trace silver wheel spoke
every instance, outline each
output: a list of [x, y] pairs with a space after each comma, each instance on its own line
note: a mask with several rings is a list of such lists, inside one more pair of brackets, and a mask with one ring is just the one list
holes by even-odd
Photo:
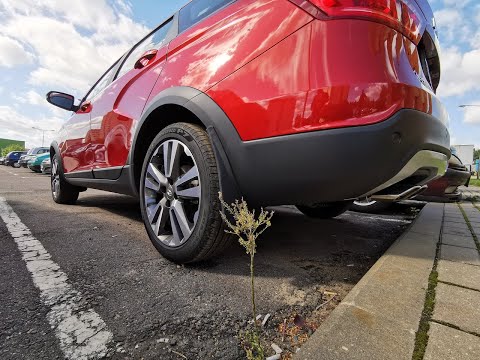
[[177, 191], [177, 195], [181, 198], [196, 199], [200, 198], [201, 193], [201, 189], [200, 186], [197, 186], [182, 190]]
[[173, 209], [170, 209], [170, 220], [172, 231], [172, 237], [171, 237], [169, 245], [172, 246], [177, 246], [181, 244], [182, 237], [181, 236], [181, 232], [180, 230], [174, 214]]
[[163, 206], [162, 202], [159, 202], [158, 204], [147, 207], [147, 215], [150, 223], [152, 224], [156, 223], [159, 217], [162, 210]]
[[181, 234], [183, 235], [182, 238], [185, 239], [189, 237], [191, 233], [190, 225], [186, 215], [185, 212], [183, 205], [180, 201], [176, 200], [174, 200], [171, 205], [172, 214], [173, 213], [177, 223], [180, 228]]
[[167, 223], [169, 217], [169, 213], [168, 209], [164, 206], [162, 204], [160, 212], [156, 221], [155, 232], [157, 236], [163, 235], [165, 231], [165, 226]]
[[146, 183], [148, 179], [149, 183], [148, 189], [149, 188], [153, 190], [159, 191], [160, 187], [160, 185], [165, 186], [169, 183], [165, 175], [163, 175], [161, 171], [154, 164], [150, 163], [147, 169], [147, 174], [151, 176], [155, 181], [158, 185], [159, 186], [157, 186], [147, 178], [146, 179]]
[[199, 173], [198, 175], [198, 170], [196, 166], [193, 166], [189, 171], [182, 176], [174, 183], [175, 187], [178, 187], [183, 186], [189, 182], [190, 182], [193, 180], [198, 179]]
[[145, 187], [152, 190], [156, 192], [159, 192], [160, 190], [160, 184], [156, 184], [147, 178], [145, 178]]
[[163, 144], [163, 150], [165, 171], [165, 175], [167, 178], [178, 177], [178, 172], [180, 157], [180, 153], [183, 149], [183, 148], [178, 141], [169, 141]]

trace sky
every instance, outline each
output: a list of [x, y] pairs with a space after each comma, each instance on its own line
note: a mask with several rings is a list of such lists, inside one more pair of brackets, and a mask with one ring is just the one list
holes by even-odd
[[[185, 4], [189, 0], [0, 0], [0, 137], [26, 141], [26, 147], [42, 146], [42, 132], [31, 128], [36, 127], [48, 130], [58, 130], [70, 114], [45, 102], [45, 94], [51, 90], [63, 91], [81, 98], [102, 73], [118, 58], [149, 31]], [[458, 108], [463, 104], [480, 104], [480, 0], [429, 0], [435, 15], [441, 46], [442, 78], [437, 93], [447, 107], [450, 115], [450, 130], [453, 144], [473, 144], [480, 149], [480, 107]], [[54, 132], [45, 132], [45, 146], [54, 138]]]

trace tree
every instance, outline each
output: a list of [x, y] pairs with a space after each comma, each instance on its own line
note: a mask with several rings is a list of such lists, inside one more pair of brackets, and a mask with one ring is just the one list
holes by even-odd
[[474, 160], [480, 159], [480, 149], [474, 149]]
[[6, 156], [9, 152], [16, 151], [23, 151], [25, 150], [23, 146], [16, 144], [11, 144], [13, 145], [8, 145], [8, 146], [2, 149], [1, 154], [2, 156]]

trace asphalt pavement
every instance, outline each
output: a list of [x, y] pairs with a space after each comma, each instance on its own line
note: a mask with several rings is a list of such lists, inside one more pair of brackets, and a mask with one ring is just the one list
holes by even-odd
[[[246, 327], [250, 315], [248, 257], [239, 245], [234, 243], [222, 256], [196, 266], [179, 266], [162, 258], [150, 242], [144, 229], [137, 200], [129, 197], [93, 190], [81, 194], [76, 206], [57, 205], [52, 201], [49, 188], [49, 176], [36, 174], [29, 170], [0, 166], [0, 319], [0, 359], [73, 359], [105, 357], [123, 359], [243, 359], [244, 355], [239, 345], [238, 333]], [[387, 215], [368, 215], [349, 212], [333, 220], [315, 220], [305, 217], [293, 207], [276, 207], [272, 226], [259, 241], [256, 268], [257, 312], [272, 315], [265, 328], [265, 341], [274, 341], [285, 350], [294, 352], [297, 345], [282, 341], [279, 326], [293, 314], [300, 314], [318, 326], [395, 240], [404, 232], [419, 211], [407, 205], [398, 205]], [[327, 306], [317, 309], [324, 301], [325, 291], [336, 296]]]

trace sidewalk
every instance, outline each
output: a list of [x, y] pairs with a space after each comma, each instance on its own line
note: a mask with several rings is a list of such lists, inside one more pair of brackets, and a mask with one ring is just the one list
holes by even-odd
[[361, 280], [297, 354], [294, 359], [299, 360], [358, 359], [379, 360], [396, 359], [461, 360], [480, 359], [480, 244], [480, 203], [475, 207], [470, 202], [463, 202], [460, 207], [456, 204], [427, 204], [410, 229], [400, 238], [393, 245]]
[[466, 200], [473, 200], [480, 201], [480, 187], [479, 187], [471, 185], [468, 187], [461, 187], [460, 189], [463, 195], [463, 199]]

